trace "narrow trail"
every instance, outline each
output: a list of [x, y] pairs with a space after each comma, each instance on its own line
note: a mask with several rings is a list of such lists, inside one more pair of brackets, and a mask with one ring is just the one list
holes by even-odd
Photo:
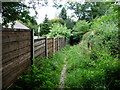
[[66, 68], [67, 62], [65, 57], [64, 62], [63, 69], [62, 70], [60, 78], [59, 87], [58, 88], [62, 90], [64, 87], [66, 76]]

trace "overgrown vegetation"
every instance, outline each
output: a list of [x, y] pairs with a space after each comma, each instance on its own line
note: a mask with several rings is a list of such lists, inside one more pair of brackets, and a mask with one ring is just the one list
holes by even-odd
[[62, 70], [63, 66], [63, 62], [65, 58], [67, 61], [67, 68], [65, 84], [65, 88], [76, 88], [94, 90], [98, 89], [107, 90], [119, 90], [120, 88], [120, 68], [119, 51], [120, 51], [118, 33], [119, 30], [117, 26], [118, 20], [118, 11], [114, 8], [116, 7], [115, 5], [111, 5], [111, 7], [107, 10], [105, 14], [98, 18], [95, 18], [91, 23], [85, 22], [87, 21], [82, 20], [76, 23], [74, 27], [74, 31], [72, 32], [64, 26], [58, 23], [53, 25], [48, 35], [51, 35], [51, 37], [58, 36], [64, 36], [68, 37], [71, 33], [81, 37], [82, 39], [80, 43], [78, 45], [67, 47], [62, 50], [48, 59], [35, 59], [35, 63], [25, 75], [21, 76], [16, 85], [15, 88], [24, 89], [31, 89], [36, 90], [42, 88], [58, 88], [59, 78], [60, 80], [60, 74]]
[[82, 36], [87, 32], [89, 31], [89, 27], [90, 27], [88, 22], [85, 21], [85, 20], [81, 20], [79, 21], [74, 25], [70, 39], [70, 44], [73, 45], [77, 44], [82, 40]]
[[[79, 45], [77, 46], [72, 47], [67, 56], [68, 56], [67, 70], [66, 87], [69, 88], [73, 88], [90, 89], [94, 90], [96, 89], [113, 90], [120, 89], [120, 65], [119, 67], [120, 63], [118, 57], [120, 48], [119, 47], [118, 33], [117, 20], [117, 11], [114, 11], [114, 7], [111, 7], [106, 13], [105, 15], [100, 18], [94, 20], [91, 26], [91, 30], [84, 35], [83, 38], [83, 39]], [[77, 57], [72, 57], [75, 56]]]
[[[89, 89], [93, 90], [98, 89], [104, 89], [106, 90], [111, 89], [115, 90], [119, 88], [120, 88], [120, 71], [119, 73], [120, 68], [120, 66], [119, 68], [120, 63], [117, 58], [112, 57], [109, 53], [111, 52], [105, 48], [102, 48], [103, 51], [101, 52], [97, 50], [93, 50], [92, 52], [87, 49], [84, 44], [81, 43], [80, 45], [71, 47], [72, 48], [68, 51], [67, 60], [67, 71], [65, 85], [66, 87], [64, 88], [74, 88]], [[76, 57], [73, 57], [74, 56]]]

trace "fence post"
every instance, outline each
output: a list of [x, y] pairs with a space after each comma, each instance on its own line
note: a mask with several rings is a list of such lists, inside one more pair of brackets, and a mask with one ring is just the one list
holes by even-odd
[[52, 38], [53, 44], [53, 54], [55, 51], [55, 42], [54, 37]]
[[[3, 84], [2, 79], [2, 25], [0, 25], [0, 90], [2, 90], [2, 82]], [[1, 7], [2, 5], [2, 3], [0, 1], [0, 8], [3, 8]], [[1, 11], [3, 9], [0, 10]]]
[[33, 64], [34, 52], [34, 30], [32, 30], [31, 33], [31, 66]]
[[47, 42], [47, 37], [45, 37], [45, 57], [47, 58], [48, 57], [48, 53], [47, 48], [48, 47]]
[[58, 40], [58, 52], [59, 50], [59, 37], [57, 38]]
[[66, 37], [64, 37], [64, 46], [66, 46]]
[[65, 38], [65, 46], [67, 46], [67, 38]]
[[62, 49], [64, 46], [64, 38], [63, 36], [62, 45]]

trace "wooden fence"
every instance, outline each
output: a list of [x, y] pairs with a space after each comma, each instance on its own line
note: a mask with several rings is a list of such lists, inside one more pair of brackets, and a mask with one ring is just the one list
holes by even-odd
[[18, 30], [8, 29], [3, 29], [2, 32], [2, 86], [3, 90], [10, 86], [16, 79], [18, 75], [20, 75], [27, 67], [31, 65], [31, 61], [33, 57], [32, 56], [32, 47], [31, 49], [32, 45], [32, 36], [31, 38], [32, 34], [32, 31], [28, 30], [24, 30], [16, 29]]
[[66, 44], [66, 39], [62, 37], [60, 38], [45, 38], [35, 39], [34, 42], [34, 58], [36, 58], [40, 56], [47, 57], [48, 57], [53, 53], [59, 50], [65, 46]]
[[0, 70], [2, 70], [2, 88], [3, 90], [7, 88], [16, 80], [17, 76], [18, 76], [26, 69], [32, 64], [33, 64], [33, 60], [32, 62], [33, 57], [36, 58], [40, 56], [47, 57], [49, 57], [51, 53], [51, 52], [55, 52], [59, 50], [66, 45], [66, 39], [64, 38], [47, 38], [33, 39], [34, 35], [33, 36], [33, 31], [30, 30], [20, 29], [15, 30], [11, 29], [3, 29], [2, 32], [2, 56], [1, 55], [0, 57], [2, 57], [2, 67], [1, 66]]

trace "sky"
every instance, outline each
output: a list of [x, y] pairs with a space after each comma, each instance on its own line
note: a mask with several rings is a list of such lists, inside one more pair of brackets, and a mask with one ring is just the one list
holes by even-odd
[[[39, 7], [37, 8], [38, 14], [38, 18], [36, 20], [38, 24], [42, 23], [44, 19], [46, 14], [47, 14], [47, 15], [50, 20], [56, 18], [57, 18], [57, 17], [59, 14], [61, 10], [62, 9], [56, 9], [55, 7], [51, 7], [53, 6], [53, 0], [48, 0], [49, 2], [48, 1], [48, 6], [44, 7], [40, 7], [39, 9]], [[67, 1], [76, 1], [74, 0], [62, 0], [62, 2], [58, 2], [64, 5]], [[68, 16], [71, 16], [73, 12], [74, 11], [68, 10], [67, 11]], [[35, 15], [35, 13], [31, 8], [30, 13], [30, 15], [33, 16]], [[80, 1], [85, 1], [83, 0], [77, 0]], [[26, 2], [25, 2], [26, 4], [28, 3]], [[75, 19], [75, 18], [74, 17], [74, 19]]]
[[[48, 6], [43, 6], [39, 8], [40, 7], [36, 8], [38, 13], [38, 18], [36, 19], [38, 24], [43, 22], [44, 19], [46, 14], [47, 14], [49, 19], [51, 19], [56, 18], [54, 17], [58, 14], [59, 10], [57, 10], [57, 9], [52, 7], [53, 3], [52, 4], [52, 0], [49, 0]], [[31, 8], [30, 13], [30, 15], [33, 16], [35, 15], [35, 13]]]

